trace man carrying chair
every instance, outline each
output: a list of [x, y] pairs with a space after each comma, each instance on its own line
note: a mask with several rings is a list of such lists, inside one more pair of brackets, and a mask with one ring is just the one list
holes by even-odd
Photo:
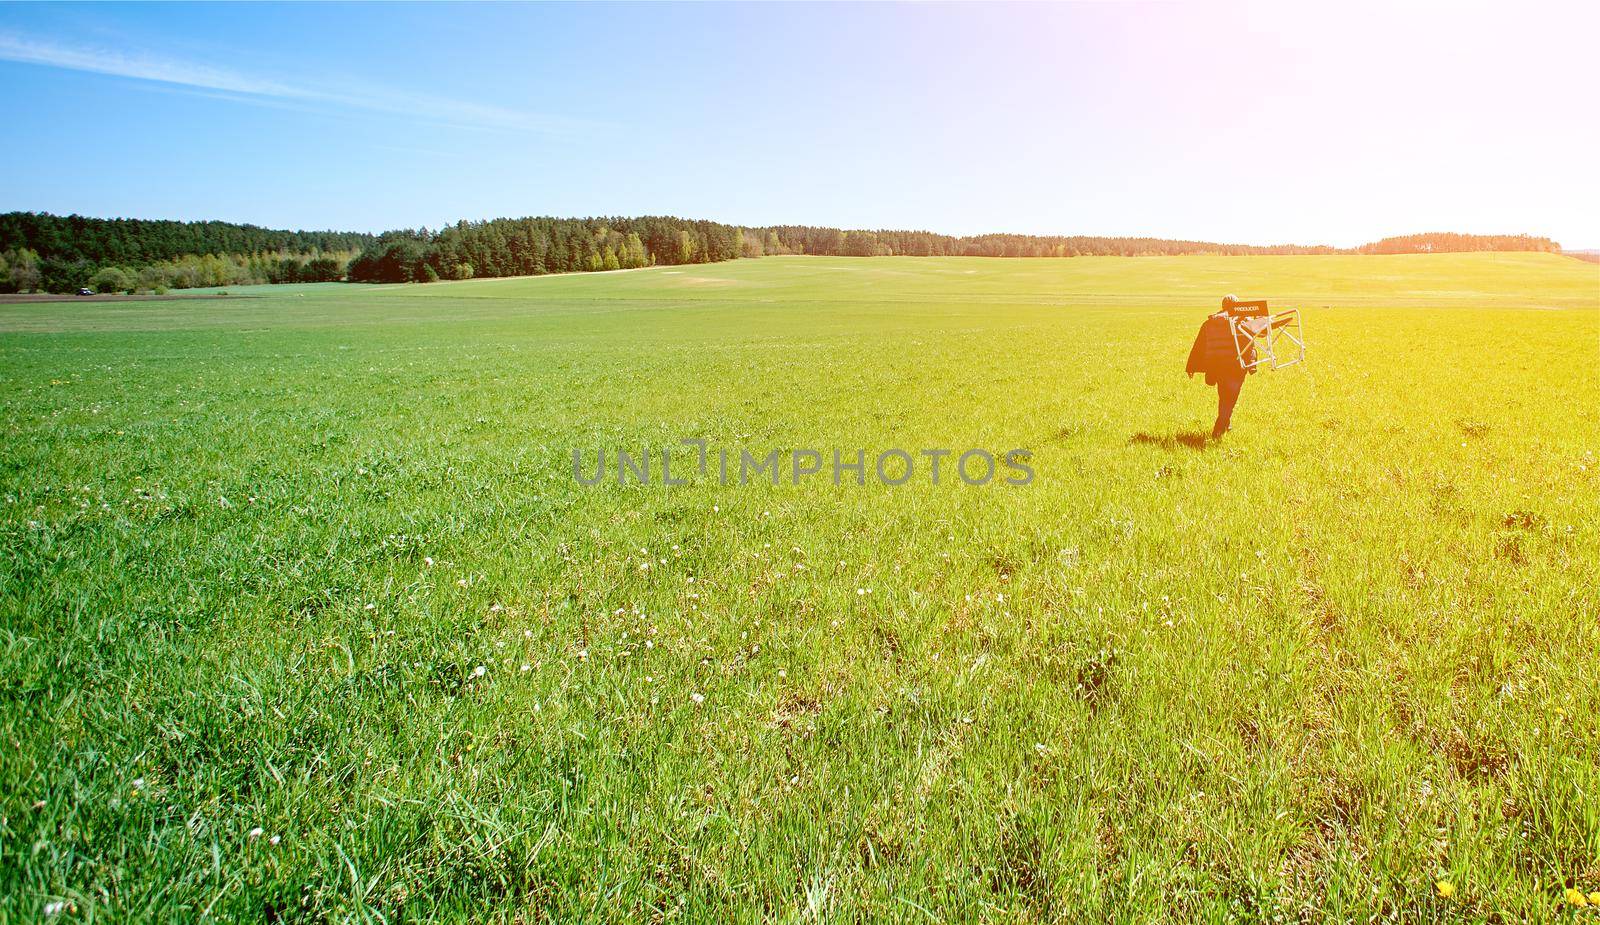
[[1186, 367], [1187, 374], [1204, 373], [1206, 385], [1215, 385], [1218, 393], [1218, 411], [1211, 438], [1218, 439], [1229, 430], [1232, 414], [1246, 377], [1253, 369], [1253, 345], [1244, 348], [1251, 355], [1243, 356], [1236, 344], [1229, 314], [1239, 302], [1231, 293], [1223, 298], [1221, 311], [1209, 316], [1203, 324], [1193, 344]]
[[1297, 364], [1304, 359], [1305, 347], [1300, 330], [1299, 312], [1291, 308], [1274, 315], [1269, 312], [1266, 301], [1241, 302], [1232, 294], [1223, 297], [1221, 310], [1209, 316], [1203, 324], [1191, 349], [1186, 368], [1188, 375], [1203, 373], [1207, 384], [1218, 389], [1218, 414], [1212, 430], [1212, 439], [1218, 439], [1230, 429], [1231, 417], [1246, 377], [1262, 364], [1274, 369]]

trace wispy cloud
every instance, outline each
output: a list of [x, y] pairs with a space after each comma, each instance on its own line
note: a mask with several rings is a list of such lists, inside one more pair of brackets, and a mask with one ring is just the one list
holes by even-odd
[[541, 115], [480, 103], [409, 92], [404, 93], [356, 86], [345, 80], [337, 80], [337, 86], [327, 88], [263, 77], [195, 62], [99, 48], [68, 47], [0, 31], [0, 60], [80, 71], [219, 92], [241, 102], [291, 101], [323, 107], [334, 107], [470, 127], [565, 134], [592, 124], [579, 120]]

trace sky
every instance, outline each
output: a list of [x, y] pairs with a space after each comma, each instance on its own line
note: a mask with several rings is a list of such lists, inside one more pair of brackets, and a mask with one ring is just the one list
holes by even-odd
[[796, 224], [986, 233], [1138, 235], [1242, 243], [1356, 244], [1389, 235], [1429, 231], [1545, 234], [1572, 248], [1600, 248], [1600, 3], [1462, 2], [1443, 4], [1124, 2], [1004, 5], [922, 4], [142, 5], [0, 4], [0, 210], [248, 222], [271, 227], [375, 231], [499, 217], [671, 214], [747, 225]]

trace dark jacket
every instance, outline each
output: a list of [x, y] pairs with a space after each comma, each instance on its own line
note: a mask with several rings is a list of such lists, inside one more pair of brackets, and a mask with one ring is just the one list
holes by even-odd
[[[1207, 385], [1214, 385], [1219, 381], [1242, 380], [1248, 372], [1241, 362], [1226, 315], [1219, 312], [1208, 317], [1201, 327], [1193, 344], [1186, 366], [1186, 373], [1191, 376], [1197, 373], [1204, 373]], [[1254, 361], [1253, 345], [1245, 350], [1246, 359]]]

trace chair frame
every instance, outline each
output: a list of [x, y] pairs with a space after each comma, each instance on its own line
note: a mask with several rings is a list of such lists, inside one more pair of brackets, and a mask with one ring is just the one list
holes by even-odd
[[1304, 362], [1306, 347], [1299, 309], [1287, 308], [1274, 313], [1269, 310], [1267, 300], [1246, 302], [1237, 302], [1225, 312], [1240, 364], [1246, 369], [1281, 369]]

